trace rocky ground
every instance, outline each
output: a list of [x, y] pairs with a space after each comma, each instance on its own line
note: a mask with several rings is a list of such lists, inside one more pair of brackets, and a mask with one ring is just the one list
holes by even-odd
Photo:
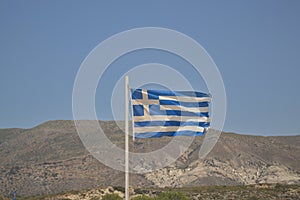
[[[31, 195], [50, 194], [73, 190], [80, 190], [89, 188], [106, 187], [110, 185], [117, 185], [124, 186], [124, 173], [111, 169], [92, 157], [82, 144], [72, 121], [50, 121], [30, 129], [0, 129], [0, 194], [9, 195], [13, 190], [17, 190], [20, 195]], [[249, 136], [223, 132], [215, 147], [204, 159], [199, 159], [199, 151], [203, 141], [203, 137], [197, 137], [177, 161], [161, 169], [143, 174], [130, 174], [130, 183], [133, 188], [165, 187], [178, 188], [196, 187], [207, 185], [225, 185], [230, 186], [256, 184], [300, 184], [300, 136], [278, 137]], [[165, 137], [163, 138], [138, 140], [130, 144], [130, 149], [135, 152], [145, 153], [160, 149], [170, 142], [174, 138]], [[118, 147], [124, 148], [124, 132], [113, 122], [100, 122], [108, 138]], [[138, 167], [147, 168], [146, 164], [141, 160]]]

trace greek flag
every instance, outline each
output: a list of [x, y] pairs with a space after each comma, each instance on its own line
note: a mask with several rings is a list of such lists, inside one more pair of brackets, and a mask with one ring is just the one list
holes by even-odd
[[202, 136], [210, 126], [209, 109], [209, 105], [211, 98], [209, 94], [192, 91], [169, 91], [157, 90], [131, 89], [131, 94], [133, 121], [133, 129], [135, 138], [149, 138], [167, 136]]

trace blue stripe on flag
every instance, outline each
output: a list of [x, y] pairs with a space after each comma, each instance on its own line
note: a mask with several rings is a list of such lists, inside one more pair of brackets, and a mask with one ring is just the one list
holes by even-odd
[[210, 123], [208, 122], [203, 122], [185, 121], [144, 121], [140, 122], [134, 122], [134, 126], [136, 127], [151, 126], [194, 126], [209, 127], [210, 125]]
[[148, 90], [148, 95], [149, 99], [158, 99], [159, 96], [182, 96], [199, 97], [210, 97], [210, 95], [205, 93], [192, 91], [174, 91], [152, 90]]
[[209, 106], [208, 102], [184, 102], [180, 101], [168, 100], [159, 100], [160, 105], [180, 105], [186, 107], [207, 107]]
[[154, 138], [166, 136], [202, 136], [206, 133], [204, 132], [187, 131], [179, 131], [175, 132], [152, 132], [140, 133], [136, 133], [135, 137], [138, 138]]
[[160, 109], [160, 105], [149, 105], [150, 111], [150, 115], [154, 116], [155, 115], [163, 115], [180, 116], [192, 116], [209, 117], [208, 112], [192, 112], [177, 110], [162, 110]]

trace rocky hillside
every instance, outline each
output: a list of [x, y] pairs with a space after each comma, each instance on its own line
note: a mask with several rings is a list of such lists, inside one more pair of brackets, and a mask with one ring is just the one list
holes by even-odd
[[[92, 157], [84, 148], [77, 134], [73, 121], [50, 121], [30, 129], [0, 129], [0, 194], [9, 194], [16, 189], [20, 195], [31, 195], [55, 193], [70, 190], [79, 190], [89, 188], [124, 185], [124, 173], [109, 168]], [[248, 136], [229, 133], [222, 133], [218, 143], [206, 158], [202, 160], [198, 159], [199, 150], [203, 141], [203, 137], [197, 137], [187, 151], [174, 163], [167, 167], [157, 171], [145, 174], [132, 174], [130, 183], [133, 188], [150, 187], [186, 187], [204, 185], [233, 185], [267, 183], [300, 184], [300, 136], [277, 137]], [[149, 152], [161, 147], [169, 142], [171, 138], [165, 138], [137, 140], [134, 146], [131, 142], [130, 148], [137, 152]], [[100, 122], [110, 140], [120, 147], [124, 147], [124, 133], [118, 128], [114, 122]]]

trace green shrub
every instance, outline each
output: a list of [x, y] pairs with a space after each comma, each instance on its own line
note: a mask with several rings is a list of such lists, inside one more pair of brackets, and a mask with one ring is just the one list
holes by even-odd
[[135, 197], [131, 200], [153, 200], [155, 199], [145, 195], [142, 195], [140, 196]]
[[144, 194], [148, 192], [146, 189], [136, 188], [134, 190], [135, 195], [136, 194]]
[[125, 193], [125, 188], [121, 186], [113, 186], [113, 189], [121, 192]]
[[102, 199], [103, 200], [123, 200], [119, 195], [115, 194], [107, 194], [103, 196]]
[[174, 192], [168, 191], [170, 192], [164, 192], [159, 194], [155, 199], [156, 200], [189, 200], [189, 198], [187, 196], [180, 192]]

